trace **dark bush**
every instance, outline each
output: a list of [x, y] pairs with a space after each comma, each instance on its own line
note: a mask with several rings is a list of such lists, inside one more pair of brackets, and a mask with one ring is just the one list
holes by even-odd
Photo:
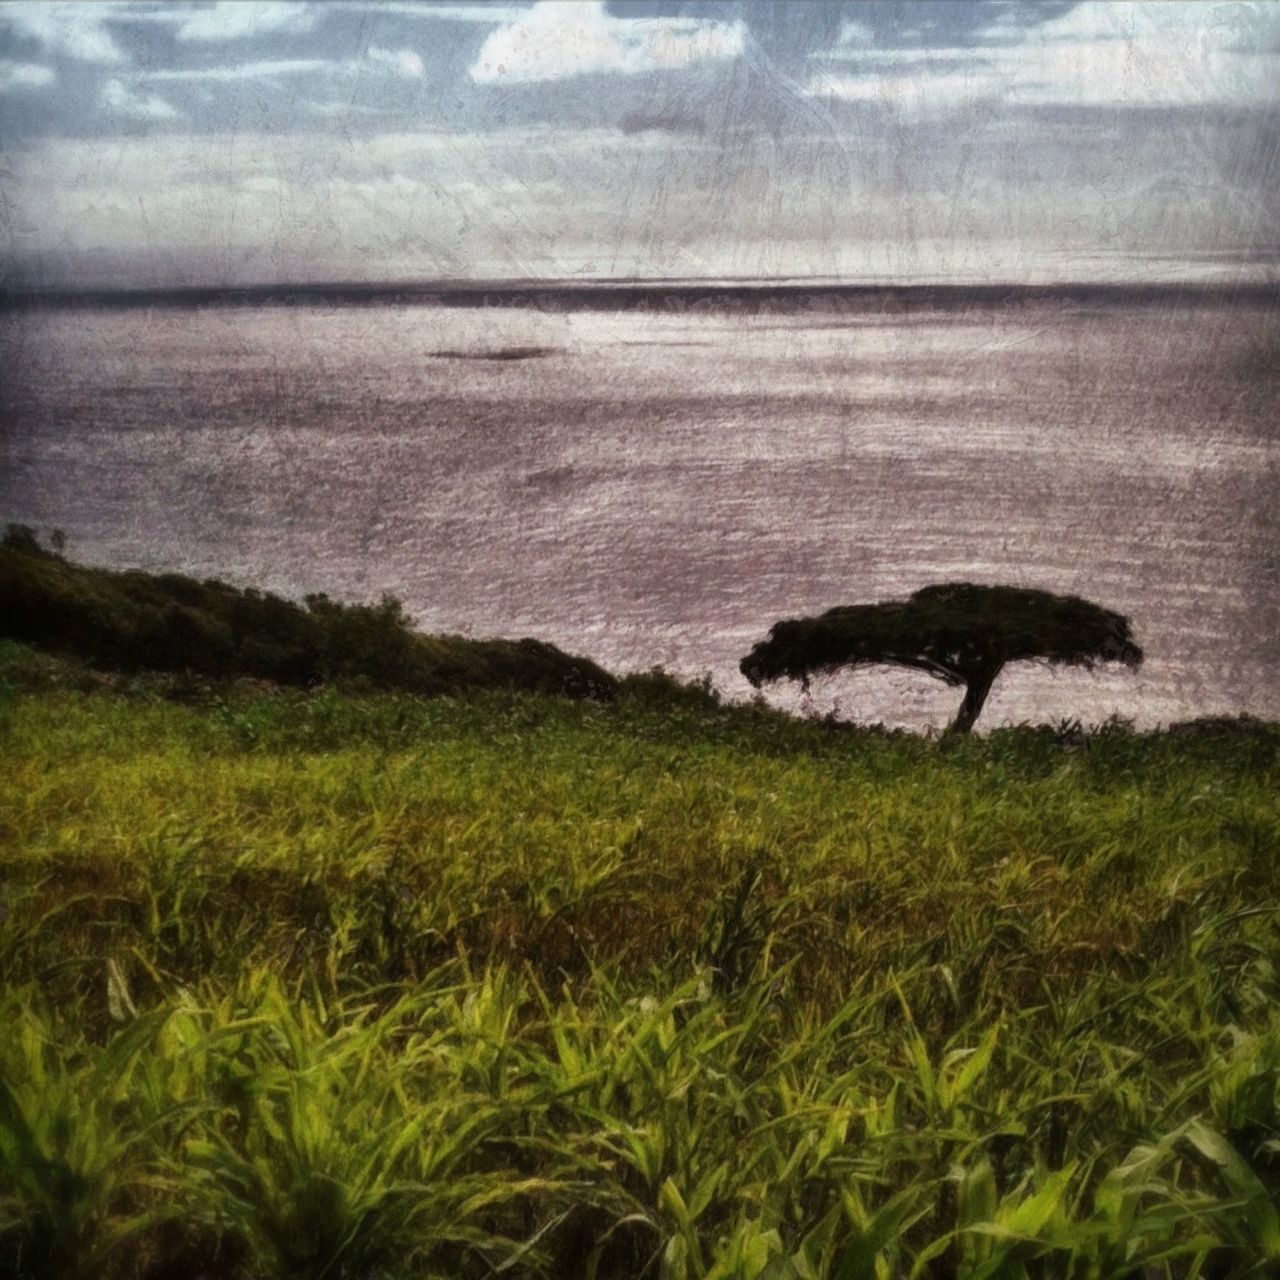
[[0, 546], [0, 635], [52, 652], [72, 654], [104, 669], [126, 672], [159, 671], [223, 678], [246, 677], [297, 686], [346, 681], [423, 694], [459, 693], [481, 688], [512, 688], [580, 698], [612, 698], [617, 681], [595, 663], [536, 640], [473, 640], [457, 636], [428, 636], [415, 631], [398, 600], [388, 596], [376, 605], [345, 605], [315, 594], [303, 606], [269, 593], [171, 573], [115, 572], [76, 565], [43, 548], [32, 530], [12, 525]]

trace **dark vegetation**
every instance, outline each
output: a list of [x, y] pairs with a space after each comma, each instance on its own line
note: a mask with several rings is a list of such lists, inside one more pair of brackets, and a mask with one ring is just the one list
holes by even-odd
[[798, 679], [807, 686], [812, 674], [861, 665], [894, 664], [915, 668], [966, 690], [950, 732], [970, 731], [996, 678], [1007, 663], [1024, 659], [1092, 667], [1098, 662], [1115, 661], [1134, 667], [1142, 663], [1142, 651], [1132, 640], [1129, 619], [1080, 598], [1021, 588], [954, 583], [924, 587], [905, 600], [834, 608], [817, 617], [779, 621], [741, 662], [741, 670], [754, 686], [782, 678]]
[[[76, 568], [18, 529], [0, 551], [0, 588], [38, 632], [35, 600], [55, 607], [45, 642], [0, 641], [0, 1275], [34, 1280], [875, 1280], [1262, 1280], [1280, 1269], [1280, 726], [1239, 719], [1195, 721], [1170, 732], [1023, 726], [946, 742], [730, 704], [657, 672], [610, 682], [609, 701], [547, 695], [533, 676], [496, 680], [466, 642], [416, 636], [393, 607], [299, 606], [224, 586]], [[144, 669], [123, 645], [205, 633], [228, 637], [219, 664]], [[420, 686], [399, 687], [368, 665], [380, 644], [457, 655]], [[300, 636], [317, 636], [319, 686], [275, 675]], [[173, 633], [163, 619], [174, 606], [194, 614]]]
[[725, 705], [656, 676], [622, 685], [610, 704], [502, 690], [435, 697], [215, 682], [195, 705], [142, 675], [104, 677], [79, 664], [0, 641], [0, 1274], [27, 1280], [485, 1280], [1060, 1280], [1260, 1280], [1280, 1268], [1280, 736], [1272, 725], [1208, 722], [1180, 734], [1016, 727], [947, 743]]
[[557, 348], [538, 346], [522, 346], [501, 348], [490, 350], [441, 350], [430, 353], [433, 358], [475, 360], [506, 361], [517, 361], [540, 358], [559, 353]]
[[0, 548], [0, 636], [84, 659], [96, 666], [119, 672], [167, 672], [219, 678], [246, 677], [294, 687], [357, 680], [376, 688], [428, 695], [504, 688], [600, 699], [612, 696], [617, 681], [597, 665], [538, 640], [482, 640], [416, 633], [397, 600], [387, 596], [377, 605], [340, 604], [319, 593], [299, 605], [271, 593], [168, 573], [116, 572], [71, 564], [56, 547], [44, 548], [31, 528], [10, 525]]

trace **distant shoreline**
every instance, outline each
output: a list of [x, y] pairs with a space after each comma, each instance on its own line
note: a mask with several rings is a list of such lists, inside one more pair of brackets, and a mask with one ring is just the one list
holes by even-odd
[[160, 288], [0, 289], [0, 310], [176, 308], [333, 305], [364, 306], [395, 304], [462, 308], [519, 307], [550, 311], [615, 310], [684, 311], [699, 309], [756, 312], [911, 310], [940, 310], [1032, 304], [1160, 306], [1212, 303], [1280, 305], [1280, 282], [1188, 282], [1021, 284], [839, 284], [791, 281], [785, 283], [724, 281], [461, 281], [413, 282], [330, 282], [233, 286], [184, 286]]

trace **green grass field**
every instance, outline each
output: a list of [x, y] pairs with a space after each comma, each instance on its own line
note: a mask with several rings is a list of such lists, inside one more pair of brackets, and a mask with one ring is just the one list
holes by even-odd
[[635, 679], [608, 705], [512, 691], [433, 699], [102, 678], [8, 644], [0, 663], [0, 1273], [34, 1277], [459, 1278], [491, 1276], [779, 1280], [1232, 1277], [1280, 1275], [1280, 729], [1255, 724], [1185, 735], [1019, 729], [941, 741], [796, 720]]

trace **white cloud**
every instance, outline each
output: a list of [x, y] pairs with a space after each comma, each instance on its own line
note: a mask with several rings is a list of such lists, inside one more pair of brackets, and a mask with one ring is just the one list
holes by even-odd
[[839, 71], [816, 72], [805, 87], [809, 96], [846, 101], [877, 101], [914, 114], [962, 109], [979, 101], [998, 100], [1009, 104], [1107, 107], [1246, 106], [1280, 102], [1280, 57], [1270, 50], [1280, 44], [1280, 4], [1267, 9], [1238, 6], [1229, 11], [1205, 5], [1086, 3], [1051, 21], [1027, 29], [1000, 18], [982, 33], [983, 44], [962, 47], [877, 49], [845, 38], [817, 60], [839, 64]]
[[234, 82], [250, 80], [271, 80], [285, 77], [324, 74], [346, 76], [373, 73], [408, 79], [421, 79], [426, 71], [419, 55], [410, 49], [391, 50], [371, 45], [364, 58], [343, 60], [304, 59], [256, 60], [244, 63], [192, 68], [160, 69], [138, 73], [137, 78], [162, 82]]
[[284, 76], [312, 74], [330, 69], [339, 65], [323, 59], [287, 59], [283, 60], [258, 60], [246, 63], [196, 68], [162, 69], [140, 73], [147, 79], [155, 81], [183, 82], [188, 81], [233, 81], [274, 78]]
[[[1046, 23], [1029, 29], [1029, 38], [1035, 42], [1049, 42], [1142, 41], [1163, 37], [1180, 36], [1197, 43], [1205, 38], [1216, 44], [1227, 29], [1240, 30], [1275, 17], [1272, 4], [1243, 4], [1215, 6], [1188, 5], [1180, 0], [1144, 0], [1140, 2], [1095, 2], [1080, 4]], [[998, 19], [985, 34], [1001, 34], [1013, 29], [1028, 33], [1028, 28], [1012, 28], [1004, 19]]]
[[473, 81], [509, 83], [558, 79], [581, 74], [607, 72], [630, 74], [686, 67], [697, 62], [735, 57], [744, 50], [747, 28], [742, 24], [674, 18], [639, 19], [614, 17], [606, 11], [603, 0], [542, 0], [488, 37], [469, 73]]
[[837, 44], [837, 48], [846, 49], [864, 49], [874, 44], [874, 32], [864, 24], [854, 20], [846, 20], [842, 25]]
[[104, 85], [100, 97], [100, 104], [105, 111], [120, 118], [136, 121], [162, 121], [178, 119], [183, 115], [163, 99], [127, 85], [121, 79], [111, 79]]
[[870, 62], [879, 66], [886, 65], [911, 67], [959, 63], [975, 66], [989, 57], [998, 56], [999, 52], [967, 47], [959, 48], [899, 48], [891, 49], [851, 48], [838, 46], [834, 49], [812, 55], [814, 61], [837, 64]]
[[[1158, 3], [1136, 4], [1085, 4], [1032, 31], [1026, 43], [1007, 52], [1021, 63], [1010, 83], [1010, 98], [1019, 102], [1122, 106], [1243, 105], [1280, 98], [1280, 58], [1239, 46], [1240, 23], [1224, 20], [1224, 11], [1215, 6]], [[1254, 16], [1247, 7], [1237, 7], [1236, 15]]]
[[407, 79], [418, 79], [424, 76], [425, 70], [421, 57], [414, 51], [410, 49], [393, 50], [372, 45], [368, 49], [366, 55], [370, 61], [386, 68], [396, 76]]
[[[621, 135], [611, 127], [567, 131], [557, 126], [460, 133], [445, 130], [350, 135], [317, 114], [312, 132], [237, 132], [233, 159], [225, 138], [165, 127], [112, 140], [41, 138], [15, 157], [14, 195], [38, 218], [43, 243], [62, 246], [48, 261], [55, 274], [77, 260], [95, 283], [389, 278], [438, 275], [770, 274], [1026, 280], [1094, 278], [1084, 255], [1106, 252], [1116, 279], [1175, 269], [1133, 255], [1222, 247], [1221, 278], [1274, 278], [1274, 266], [1249, 266], [1228, 250], [1255, 243], [1271, 221], [1250, 173], [1224, 185], [1212, 140], [1230, 141], [1211, 124], [1194, 126], [1202, 146], [1180, 146], [1161, 130], [1121, 157], [1081, 138], [1074, 159], [1057, 150], [1040, 122], [1010, 119], [1001, 145], [975, 149], [967, 139], [946, 150], [918, 185], [902, 186], [901, 139], [886, 131], [859, 130], [856, 173], [834, 172], [846, 139], [797, 144], [794, 164], [782, 171], [774, 138], [735, 140], [732, 163], [698, 166], [708, 180], [670, 183], [661, 220], [647, 233], [619, 239], [620, 218], [632, 217], [636, 176], [670, 173], [671, 142], [647, 134]], [[1010, 181], [1005, 162], [1030, 152], [1068, 161], [1064, 169], [1045, 162], [1042, 182]], [[785, 181], [785, 201], [761, 201], [760, 192]], [[972, 154], [973, 173], [961, 180], [956, 165]], [[1068, 121], [1054, 126], [1059, 136], [1079, 137]], [[565, 233], [565, 208], [574, 207], [573, 226]]]
[[304, 104], [306, 112], [310, 115], [320, 119], [330, 119], [342, 122], [357, 116], [367, 116], [379, 114], [373, 109], [363, 104], [358, 104], [346, 99], [329, 99], [324, 101], [310, 100]]
[[893, 108], [903, 114], [917, 115], [949, 111], [971, 105], [998, 92], [987, 78], [960, 73], [912, 75], [898, 73], [890, 75], [845, 76], [826, 74], [814, 77], [805, 88], [809, 96], [852, 102], [878, 103]]
[[126, 56], [102, 23], [113, 14], [113, 6], [84, 3], [33, 3], [29, 0], [6, 0], [0, 6], [0, 22], [18, 37], [36, 41], [44, 52], [91, 63], [118, 64], [126, 61]]
[[350, 6], [365, 11], [373, 11], [426, 20], [495, 25], [517, 21], [528, 11], [528, 6], [506, 5], [486, 2], [480, 3], [397, 3], [392, 0], [363, 0], [361, 4]]
[[8, 60], [0, 60], [0, 93], [10, 92], [15, 89], [34, 88], [41, 88], [52, 84], [57, 78], [52, 69], [38, 64], [16, 62]]
[[219, 0], [209, 7], [189, 8], [177, 12], [181, 20], [175, 34], [182, 41], [219, 42], [249, 38], [276, 31], [307, 32], [313, 27], [318, 16], [317, 7], [309, 4], [271, 0], [264, 2], [249, 2], [245, 0]]

